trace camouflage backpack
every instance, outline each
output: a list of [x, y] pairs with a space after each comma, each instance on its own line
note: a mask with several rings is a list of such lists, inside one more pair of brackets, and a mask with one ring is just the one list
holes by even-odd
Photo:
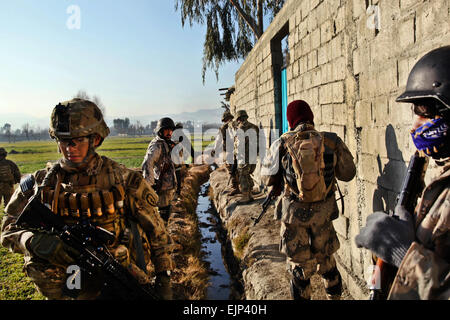
[[296, 184], [299, 191], [298, 197], [304, 202], [315, 202], [324, 200], [330, 190], [332, 185], [327, 188], [325, 183], [324, 172], [325, 167], [324, 156], [325, 147], [323, 134], [313, 129], [311, 130], [299, 131], [285, 139], [284, 143], [288, 152], [292, 159], [292, 166], [295, 173]]

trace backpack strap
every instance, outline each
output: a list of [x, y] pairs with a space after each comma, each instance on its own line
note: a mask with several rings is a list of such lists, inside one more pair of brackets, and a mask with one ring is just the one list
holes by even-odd
[[[338, 139], [338, 135], [333, 132], [322, 132], [324, 137], [324, 143], [326, 147], [324, 155], [326, 163], [325, 166], [326, 166], [325, 170], [332, 172], [333, 176], [330, 178], [334, 177], [334, 157], [335, 151], [337, 147]], [[342, 214], [344, 214], [345, 207], [344, 206], [344, 197], [339, 186], [337, 179], [333, 178], [334, 182], [336, 185], [340, 196], [337, 200], [341, 201]], [[330, 159], [332, 164], [332, 168], [327, 168], [327, 164], [330, 165]], [[327, 179], [328, 176], [329, 172], [326, 172]], [[332, 185], [333, 181], [330, 181], [330, 186]], [[333, 157], [331, 160], [330, 157]]]

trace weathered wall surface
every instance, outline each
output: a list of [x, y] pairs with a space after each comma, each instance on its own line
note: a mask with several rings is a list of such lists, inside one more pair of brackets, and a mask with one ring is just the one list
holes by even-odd
[[[411, 155], [415, 149], [408, 133], [413, 114], [408, 104], [395, 103], [395, 98], [404, 90], [408, 74], [415, 62], [424, 54], [434, 48], [450, 44], [450, 1], [444, 0], [288, 0], [282, 10], [277, 16], [236, 74], [236, 90], [231, 99], [232, 111], [246, 109], [251, 121], [265, 128], [278, 128], [280, 108], [278, 103], [279, 95], [276, 79], [280, 62], [280, 53], [275, 45], [279, 37], [288, 32], [290, 60], [287, 66], [288, 102], [297, 99], [304, 99], [310, 104], [315, 115], [315, 124], [318, 129], [334, 131], [344, 140], [354, 155], [357, 166], [357, 177], [349, 183], [340, 183], [341, 189], [345, 190], [345, 211], [334, 223], [342, 245], [337, 258], [343, 278], [355, 299], [362, 299], [366, 297], [365, 275], [371, 263], [370, 253], [355, 247], [354, 238], [365, 223], [367, 215], [376, 210], [387, 210], [392, 209]], [[427, 182], [438, 171], [432, 165], [426, 176]]]

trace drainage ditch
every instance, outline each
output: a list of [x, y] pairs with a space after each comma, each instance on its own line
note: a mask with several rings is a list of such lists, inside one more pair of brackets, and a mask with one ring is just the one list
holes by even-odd
[[210, 183], [206, 182], [201, 186], [196, 211], [199, 223], [199, 227], [201, 235], [203, 261], [208, 265], [210, 278], [206, 296], [205, 299], [210, 300], [238, 300], [242, 298], [243, 292], [236, 260], [231, 249], [231, 243], [227, 239], [226, 232], [223, 228], [218, 214], [209, 196]]

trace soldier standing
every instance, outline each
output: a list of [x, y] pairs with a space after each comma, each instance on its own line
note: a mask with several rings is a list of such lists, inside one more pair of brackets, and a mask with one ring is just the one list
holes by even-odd
[[238, 178], [236, 170], [233, 170], [233, 165], [235, 161], [234, 152], [228, 149], [234, 149], [234, 140], [233, 116], [229, 110], [226, 110], [223, 114], [221, 120], [223, 124], [219, 129], [219, 134], [216, 138], [214, 148], [212, 155], [215, 156], [217, 152], [221, 152], [222, 159], [218, 160], [219, 163], [225, 163], [226, 168], [230, 176], [229, 182], [232, 184], [229, 186], [230, 194], [233, 195], [240, 193], [239, 186]]
[[109, 129], [105, 123], [100, 109], [92, 102], [78, 98], [58, 104], [52, 112], [49, 133], [56, 141], [63, 158], [46, 169], [34, 173], [34, 188], [27, 189], [18, 188], [7, 207], [2, 226], [1, 243], [12, 251], [24, 254], [25, 264], [24, 269], [27, 275], [35, 284], [40, 292], [49, 299], [92, 299], [108, 297], [107, 293], [103, 292], [101, 277], [81, 273], [81, 291], [75, 297], [69, 294], [66, 287], [68, 265], [77, 264], [77, 253], [55, 235], [19, 228], [15, 223], [30, 197], [39, 192], [41, 201], [49, 207], [55, 214], [60, 215], [67, 225], [74, 225], [87, 219], [91, 224], [104, 228], [114, 234], [116, 240], [108, 248], [117, 261], [134, 274], [141, 283], [153, 284], [155, 276], [157, 289], [162, 297], [167, 299], [171, 297], [171, 292], [168, 274], [173, 267], [173, 262], [170, 256], [170, 238], [156, 208], [158, 197], [139, 172], [131, 170], [95, 152], [109, 133]]
[[14, 191], [14, 184], [19, 183], [21, 176], [20, 171], [16, 164], [12, 161], [7, 159], [6, 160], [7, 152], [4, 148], [0, 148], [0, 205], [3, 198], [3, 202], [5, 209]]
[[236, 121], [235, 125], [236, 131], [234, 153], [237, 163], [237, 172], [239, 184], [239, 189], [235, 189], [230, 195], [236, 194], [240, 191], [242, 198], [237, 202], [240, 204], [246, 204], [254, 201], [252, 195], [252, 191], [254, 184], [254, 182], [251, 175], [256, 168], [256, 162], [259, 151], [259, 127], [248, 121], [248, 116], [246, 110], [239, 110], [236, 114]]
[[[193, 162], [195, 159], [195, 153], [189, 138], [185, 134], [183, 131], [183, 124], [179, 122], [175, 125], [175, 130], [172, 139], [174, 135], [175, 137], [174, 146], [172, 156], [173, 158], [177, 183], [176, 195], [179, 196], [181, 191], [182, 182], [186, 173], [185, 155], [185, 151], [189, 151], [191, 157]], [[189, 145], [189, 147], [186, 146]]]
[[385, 262], [398, 268], [398, 270], [391, 287], [388, 298], [393, 300], [404, 299], [410, 300], [441, 299], [449, 300], [450, 296], [450, 156], [450, 135], [448, 130], [450, 123], [450, 45], [430, 51], [415, 64], [408, 77], [405, 91], [395, 101], [412, 103], [415, 116], [410, 134], [418, 152], [434, 159], [442, 171], [423, 190], [420, 201], [413, 212], [408, 212], [404, 207], [397, 205], [393, 217], [381, 212], [376, 212], [368, 216], [366, 224], [355, 238], [357, 246], [369, 249]]
[[170, 118], [166, 117], [160, 119], [157, 124], [155, 131], [157, 135], [149, 144], [142, 166], [144, 178], [153, 186], [159, 197], [158, 206], [161, 217], [167, 223], [169, 219], [171, 211], [171, 203], [177, 188], [177, 181], [174, 163], [171, 157], [171, 153], [175, 143], [171, 140], [172, 134], [175, 129], [175, 122]]
[[335, 198], [336, 180], [349, 181], [355, 176], [356, 170], [352, 155], [345, 144], [335, 133], [327, 132], [319, 132], [314, 129], [314, 116], [309, 106], [305, 101], [297, 100], [290, 103], [287, 108], [287, 117], [291, 130], [284, 134], [273, 143], [263, 163], [261, 175], [268, 186], [272, 186], [271, 191], [274, 196], [280, 195], [283, 189], [282, 201], [281, 228], [280, 232], [281, 238], [280, 251], [286, 254], [289, 271], [291, 275], [291, 293], [294, 300], [310, 299], [311, 293], [310, 278], [316, 272], [321, 275], [324, 281], [326, 292], [329, 299], [339, 299], [342, 292], [341, 278], [333, 254], [338, 250], [340, 245], [331, 221], [337, 218], [339, 213]]

